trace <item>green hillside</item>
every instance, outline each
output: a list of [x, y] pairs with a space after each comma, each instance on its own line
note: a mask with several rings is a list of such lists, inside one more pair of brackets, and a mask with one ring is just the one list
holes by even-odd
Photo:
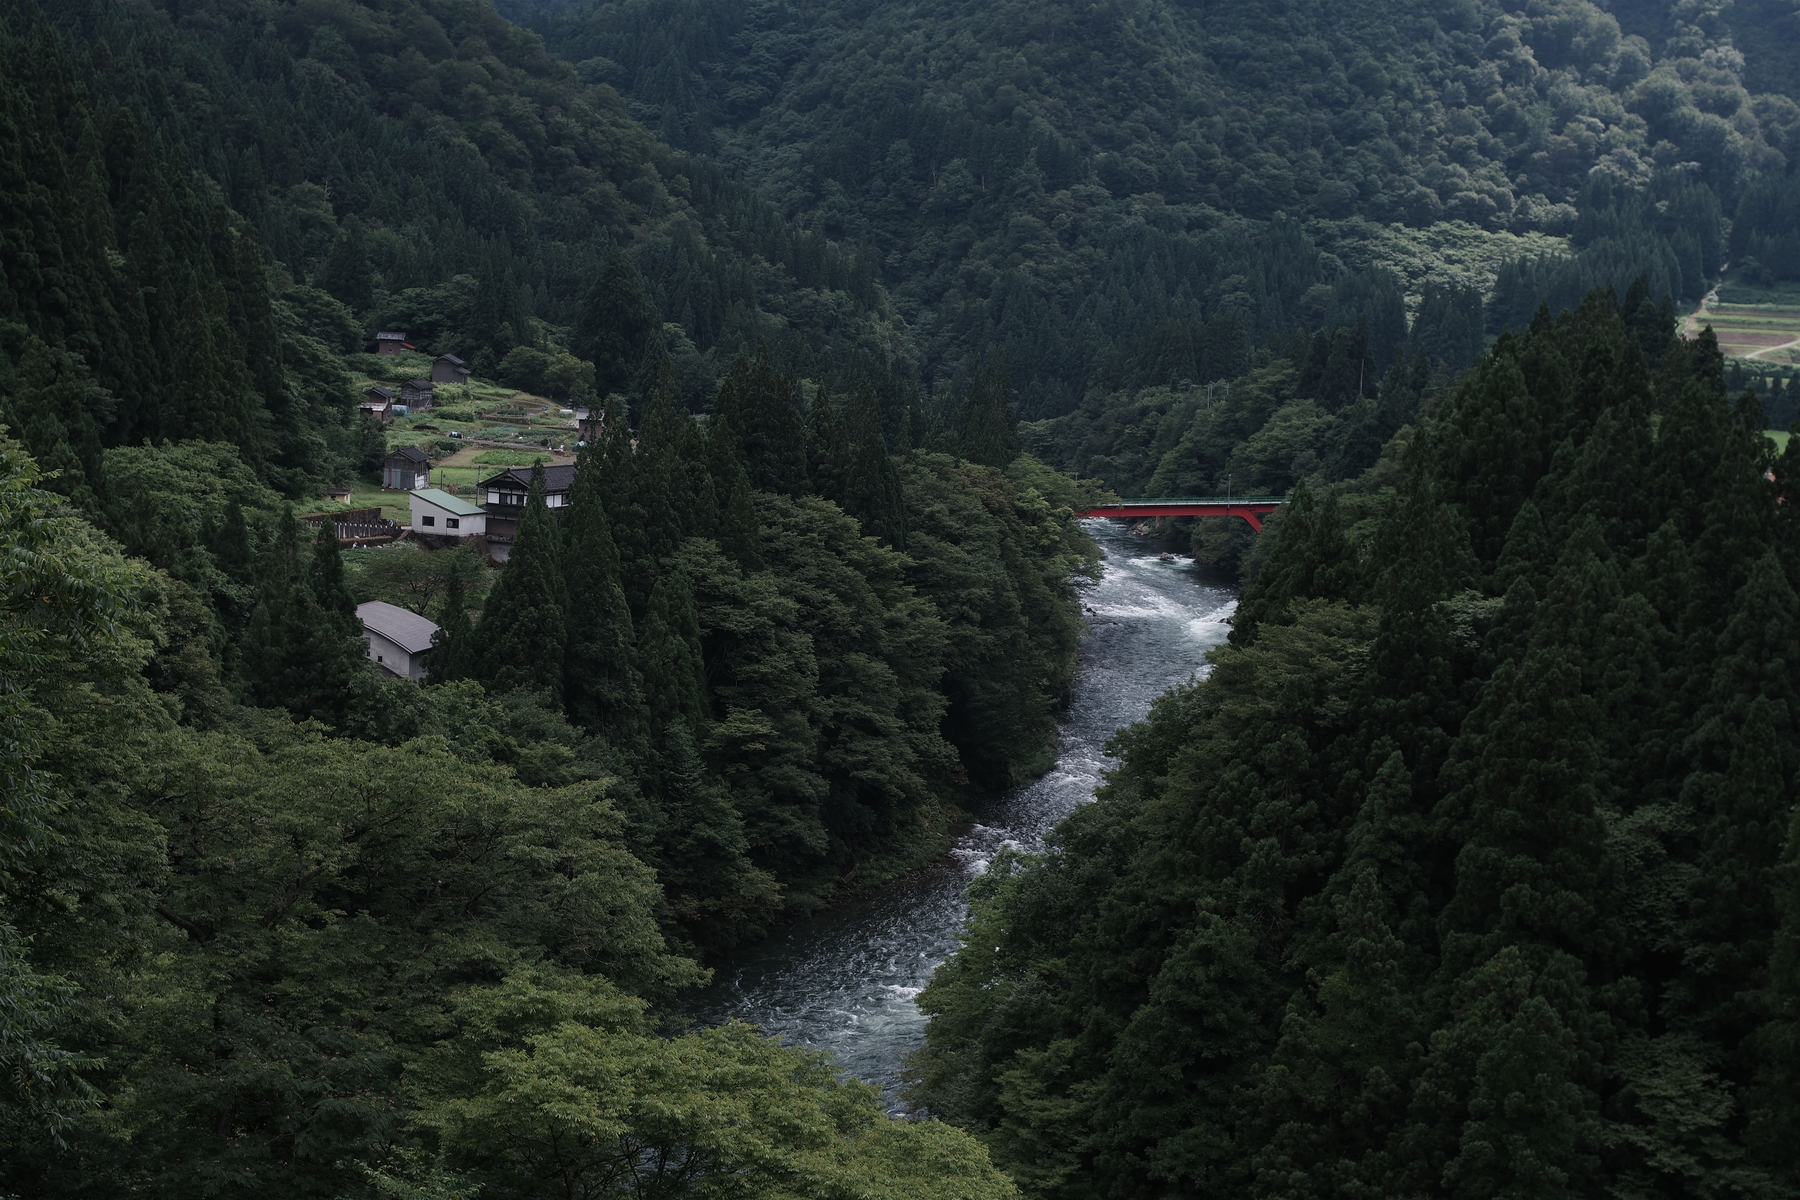
[[[1393, 275], [1415, 309], [1429, 282], [1491, 290], [1501, 261], [1517, 260], [1486, 326], [1523, 325], [1540, 295], [1569, 306], [1596, 283], [1624, 286], [1649, 269], [1653, 297], [1698, 298], [1722, 257], [1720, 214], [1732, 211], [1750, 171], [1782, 171], [1800, 131], [1800, 109], [1782, 93], [1750, 94], [1723, 16], [1647, 40], [1594, 3], [1211, 4], [1132, 0], [1102, 5], [905, 3], [744, 6], [709, 0], [637, 0], [555, 10], [518, 6], [586, 77], [612, 83], [667, 139], [723, 162], [805, 225], [870, 249], [900, 312], [918, 332], [928, 379], [950, 378], [977, 349], [1005, 346], [1028, 417], [1069, 411], [1120, 345], [1169, 318], [1197, 321], [1232, 313], [1251, 340], [1349, 318], [1342, 293], [1377, 294]], [[1661, 174], [1650, 209], [1638, 212], [1634, 189]], [[1383, 332], [1382, 359], [1405, 334]]]

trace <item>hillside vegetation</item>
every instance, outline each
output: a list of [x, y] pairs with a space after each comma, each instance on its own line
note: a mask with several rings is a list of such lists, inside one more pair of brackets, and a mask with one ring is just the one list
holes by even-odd
[[[1797, 1189], [1791, 693], [1800, 576], [1793, 441], [1760, 431], [1796, 405], [1784, 364], [1737, 357], [1686, 317], [1727, 272], [1716, 310], [1747, 355], [1800, 279], [1800, 31], [1789, 5], [1585, 0], [0, 0], [0, 1194], [23, 1197], [1787, 1196]], [[1117, 772], [1038, 856], [1007, 852], [978, 885], [964, 945], [920, 1000], [933, 1016], [916, 1095], [943, 1119], [890, 1120], [872, 1089], [740, 1025], [696, 1031], [682, 990], [706, 982], [708, 962], [941, 854], [974, 801], [1046, 770], [1082, 634], [1076, 583], [1100, 567], [1073, 514], [1109, 491], [1292, 496], [1265, 533], [1204, 521], [1169, 531], [1247, 579], [1230, 646], [1121, 735]], [[540, 471], [503, 569], [479, 548], [344, 550], [321, 488], [353, 483], [361, 506], [399, 443], [523, 466], [566, 439], [577, 404], [605, 417], [554, 509]], [[384, 427], [357, 414], [360, 381], [401, 382], [429, 359], [369, 353], [378, 330], [468, 360], [481, 384]], [[384, 599], [430, 619], [429, 686], [375, 673], [355, 613]]]
[[1253, 342], [1351, 318], [1330, 290], [1347, 277], [1361, 296], [1394, 283], [1417, 304], [1429, 283], [1503, 289], [1487, 326], [1524, 325], [1542, 295], [1566, 307], [1598, 283], [1624, 287], [1649, 270], [1653, 297], [1697, 298], [1722, 259], [1721, 224], [1759, 172], [1777, 180], [1800, 151], [1800, 116], [1791, 79], [1762, 56], [1799, 44], [1789, 17], [1765, 6], [1674, 6], [1667, 22], [1620, 19], [1594, 3], [1231, 4], [1133, 0], [1097, 5], [907, 2], [737, 5], [715, 0], [644, 0], [551, 6], [514, 3], [586, 77], [611, 83], [673, 143], [717, 157], [807, 226], [866, 248], [918, 338], [926, 377], [950, 379], [975, 349], [1004, 345], [1027, 418], [1072, 410], [1118, 346], [1173, 316], [1196, 322], [1234, 313]]
[[1752, 399], [1730, 400], [1710, 334], [1671, 352], [1655, 379], [1609, 299], [1596, 294], [1578, 310], [1506, 337], [1423, 418], [1387, 486], [1298, 490], [1206, 680], [1169, 693], [1113, 744], [1121, 762], [1093, 803], [1063, 822], [1042, 855], [1011, 855], [978, 881], [964, 945], [920, 999], [932, 1016], [917, 1095], [943, 1117], [974, 1132], [1032, 1196], [1788, 1194], [1800, 1179], [1795, 1146], [1795, 799], [1797, 607], [1796, 450], [1777, 458]]

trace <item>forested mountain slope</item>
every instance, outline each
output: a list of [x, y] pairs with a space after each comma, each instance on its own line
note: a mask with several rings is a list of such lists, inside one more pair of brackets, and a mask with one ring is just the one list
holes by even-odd
[[[250, 1], [139, 6], [84, 0], [70, 5], [5, 5], [9, 220], [0, 313], [44, 348], [6, 347], [8, 364], [53, 398], [21, 402], [17, 422], [32, 450], [62, 468], [80, 462], [57, 486], [103, 494], [96, 449], [171, 435], [230, 441], [288, 494], [356, 468], [364, 455], [338, 358], [370, 349], [376, 328], [398, 328], [429, 353], [456, 352], [484, 375], [508, 376], [514, 349], [593, 364], [586, 391], [632, 390], [647, 351], [670, 351], [691, 404], [709, 401], [715, 375], [739, 352], [770, 343], [784, 362], [828, 368], [854, 354], [879, 364], [901, 349], [871, 266], [793, 227], [740, 186], [654, 140], [607, 89], [590, 87], [485, 4], [293, 5]], [[183, 404], [170, 401], [175, 361], [186, 363]]]
[[1038, 857], [1013, 857], [980, 881], [965, 944], [920, 1001], [932, 1013], [920, 1095], [939, 1113], [978, 1133], [1029, 1193], [1045, 1197], [1790, 1194], [1800, 1178], [1795, 1136], [1795, 774], [1800, 533], [1794, 519], [1800, 448], [1776, 458], [1753, 400], [1727, 397], [1711, 336], [1673, 347], [1654, 376], [1608, 297], [1596, 295], [1579, 309], [1505, 337], [1421, 422], [1387, 491], [1301, 489], [1207, 679], [1171, 693], [1116, 742], [1120, 769]]
[[[923, 346], [928, 377], [949, 376], [975, 348], [1005, 345], [1027, 418], [1071, 409], [1116, 347], [1172, 316], [1194, 321], [1234, 313], [1251, 341], [1349, 318], [1327, 290], [1344, 275], [1367, 275], [1358, 295], [1380, 292], [1390, 270], [1416, 302], [1427, 280], [1488, 289], [1502, 260], [1520, 260], [1490, 327], [1523, 323], [1546, 290], [1568, 305], [1596, 282], [1624, 286], [1649, 269], [1654, 296], [1697, 297], [1720, 260], [1719, 214], [1732, 212], [1750, 172], [1780, 173], [1799, 152], [1800, 112], [1767, 57], [1796, 41], [1787, 16], [1758, 6], [1734, 12], [1678, 4], [1665, 23], [1635, 21], [1629, 31], [1596, 3], [1223, 4], [1128, 0], [1103, 5], [908, 3], [730, 4], [709, 0], [629, 0], [591, 5], [516, 5], [586, 77], [612, 82], [668, 139], [726, 162], [808, 226], [868, 247]], [[1573, 234], [1580, 269], [1527, 265], [1563, 245], [1517, 238]], [[1641, 186], [1661, 174], [1646, 207], [1611, 185]]]

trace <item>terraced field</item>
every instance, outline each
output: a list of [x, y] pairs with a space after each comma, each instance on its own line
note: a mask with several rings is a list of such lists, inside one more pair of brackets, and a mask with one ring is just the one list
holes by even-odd
[[1800, 363], [1800, 290], [1789, 287], [1763, 288], [1726, 283], [1686, 319], [1683, 335], [1693, 337], [1708, 325], [1714, 330], [1725, 356], [1785, 364]]

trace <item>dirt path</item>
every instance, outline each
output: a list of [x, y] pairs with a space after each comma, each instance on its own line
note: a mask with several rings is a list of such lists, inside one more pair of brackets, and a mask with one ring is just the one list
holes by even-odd
[[1697, 322], [1703, 323], [1711, 305], [1717, 302], [1718, 288], [1716, 284], [1699, 302], [1695, 310], [1684, 319], [1681, 332], [1681, 337], [1688, 338], [1696, 336], [1701, 331]]

